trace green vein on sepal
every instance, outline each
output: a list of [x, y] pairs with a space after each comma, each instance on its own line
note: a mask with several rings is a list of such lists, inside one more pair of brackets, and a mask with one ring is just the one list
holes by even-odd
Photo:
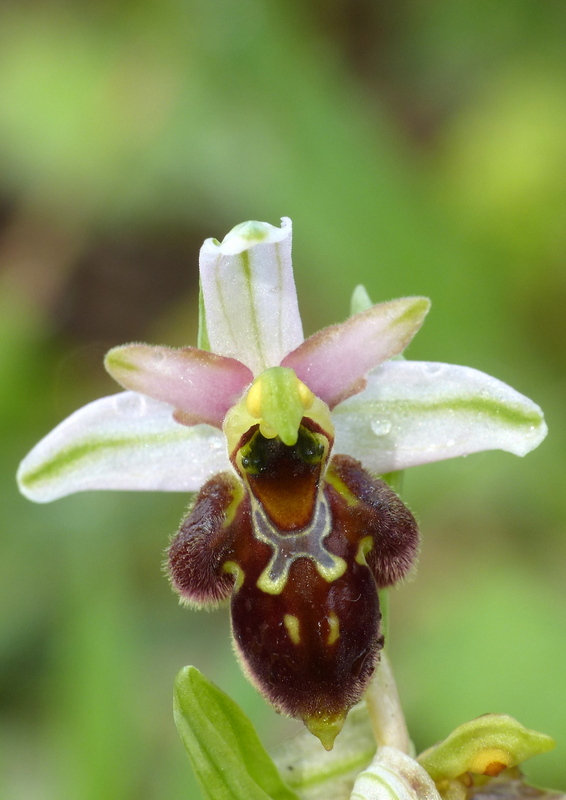
[[[453, 412], [481, 414], [515, 427], [530, 426], [539, 426], [543, 421], [543, 416], [538, 411], [525, 409], [485, 397], [477, 397], [463, 398], [449, 398], [439, 401], [416, 403], [405, 401], [398, 399], [390, 401], [386, 400], [362, 400], [358, 403], [349, 401], [348, 408], [344, 408], [343, 413], [350, 413], [355, 412], [357, 408], [367, 410], [371, 408], [382, 410], [386, 407], [392, 406], [397, 417], [411, 413], [426, 414], [432, 414], [442, 412]], [[339, 406], [334, 413], [342, 413]]]
[[45, 461], [32, 469], [21, 472], [18, 477], [21, 485], [30, 489], [39, 484], [61, 476], [66, 472], [74, 468], [84, 459], [95, 459], [103, 456], [105, 451], [112, 450], [129, 449], [133, 446], [140, 445], [148, 446], [154, 444], [162, 445], [179, 440], [179, 433], [173, 432], [169, 434], [161, 434], [153, 436], [147, 435], [140, 439], [128, 438], [114, 438], [94, 439], [64, 448], [53, 457]]

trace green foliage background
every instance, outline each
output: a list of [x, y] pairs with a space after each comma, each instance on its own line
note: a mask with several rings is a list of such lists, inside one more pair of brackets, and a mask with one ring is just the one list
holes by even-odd
[[277, 222], [282, 214], [294, 218], [294, 263], [307, 333], [346, 316], [353, 284], [363, 281], [375, 301], [415, 293], [432, 297], [433, 310], [408, 357], [466, 364], [498, 376], [537, 401], [547, 412], [549, 439], [524, 461], [497, 452], [415, 469], [406, 475], [404, 496], [420, 519], [424, 541], [418, 578], [392, 595], [392, 654], [413, 737], [420, 750], [472, 717], [488, 711], [512, 713], [525, 725], [555, 735], [559, 747], [526, 770], [535, 780], [566, 790], [566, 647], [565, 426], [566, 176], [565, 6], [562, 2], [426, 0], [165, 0], [4, 2], [0, 8], [0, 389], [2, 534], [0, 542], [0, 796], [16, 800], [149, 800], [199, 797], [170, 713], [173, 679], [180, 666], [192, 662], [240, 702], [272, 747], [296, 728], [274, 715], [241, 676], [230, 649], [227, 613], [194, 613], [179, 608], [159, 565], [188, 499], [180, 495], [93, 494], [72, 497], [42, 508], [17, 495], [13, 475], [19, 460], [41, 435], [81, 404], [116, 389], [100, 365], [107, 347], [136, 339], [177, 345], [196, 343], [197, 251], [205, 236], [221, 237], [236, 223], [252, 218]]

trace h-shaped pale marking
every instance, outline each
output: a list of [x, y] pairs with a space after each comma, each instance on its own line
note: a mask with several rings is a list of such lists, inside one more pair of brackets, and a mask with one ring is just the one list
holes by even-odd
[[259, 589], [269, 594], [279, 595], [286, 586], [291, 565], [297, 558], [306, 557], [314, 561], [317, 571], [328, 582], [334, 581], [343, 575], [347, 567], [346, 560], [329, 552], [322, 542], [332, 532], [332, 515], [324, 493], [319, 491], [313, 517], [309, 524], [300, 530], [282, 534], [271, 522], [261, 504], [252, 496], [252, 521], [255, 537], [273, 548], [273, 554], [268, 564], [261, 574], [256, 584]]

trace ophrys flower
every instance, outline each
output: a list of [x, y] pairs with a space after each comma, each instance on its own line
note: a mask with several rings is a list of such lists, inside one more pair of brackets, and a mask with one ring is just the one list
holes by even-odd
[[393, 584], [409, 569], [417, 549], [417, 532], [412, 516], [393, 492], [373, 475], [484, 449], [501, 448], [522, 455], [540, 443], [546, 430], [539, 406], [493, 378], [466, 367], [396, 360], [421, 325], [430, 305], [426, 298], [412, 297], [374, 305], [304, 341], [292, 274], [290, 221], [284, 219], [281, 228], [253, 221], [238, 226], [220, 243], [209, 238], [202, 247], [200, 260], [203, 303], [199, 348], [174, 349], [138, 344], [115, 348], [107, 355], [106, 368], [128, 391], [90, 403], [56, 428], [23, 460], [18, 476], [22, 492], [40, 503], [84, 489], [201, 490], [170, 549], [172, 584], [189, 603], [210, 603], [231, 596], [233, 634], [247, 674], [279, 710], [298, 716], [330, 747], [350, 706], [360, 698], [375, 667], [381, 643], [377, 587]]

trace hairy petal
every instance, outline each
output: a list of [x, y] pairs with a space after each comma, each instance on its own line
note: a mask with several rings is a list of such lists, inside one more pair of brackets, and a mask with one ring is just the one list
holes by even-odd
[[545, 437], [547, 430], [541, 409], [533, 402], [500, 381], [472, 368], [429, 362], [391, 361], [372, 371], [368, 377], [367, 387], [362, 393], [347, 400], [334, 410], [333, 419], [336, 430], [335, 452], [351, 454], [360, 459], [366, 468], [378, 474], [485, 450], [500, 449], [522, 456], [534, 449]]
[[186, 424], [206, 423], [220, 428], [227, 412], [240, 398], [244, 390], [254, 379], [249, 369], [237, 360], [220, 356], [213, 353], [190, 347], [179, 349], [141, 344], [132, 344], [114, 348], [106, 355], [105, 366], [108, 371], [124, 388], [139, 392], [170, 405], [180, 412], [180, 421]]
[[[241, 483], [233, 472], [215, 474], [201, 489], [194, 503], [182, 521], [179, 531], [171, 543], [168, 555], [169, 571], [173, 587], [185, 602], [195, 606], [214, 605], [229, 597], [234, 588], [237, 564], [230, 560], [236, 526], [231, 525], [229, 519], [237, 514], [244, 495]], [[226, 562], [234, 569], [223, 569]]]
[[325, 328], [312, 336], [282, 360], [282, 366], [293, 368], [300, 379], [319, 397], [332, 408], [347, 398], [364, 390], [367, 372], [404, 350], [420, 327], [430, 307], [429, 299], [419, 297], [411, 297], [381, 303], [351, 317], [343, 323]]
[[47, 502], [72, 493], [85, 490], [120, 490], [195, 491], [213, 474], [228, 469], [229, 465], [221, 432], [206, 425], [184, 426], [173, 421], [171, 407], [134, 392], [124, 392], [97, 400], [76, 411], [36, 445], [21, 463], [17, 476], [20, 489], [25, 496], [37, 502]]
[[266, 368], [279, 365], [283, 357], [303, 340], [302, 326], [299, 313], [291, 261], [291, 220], [283, 217], [281, 229], [262, 222], [247, 222], [234, 228], [220, 244], [215, 239], [207, 239], [200, 250], [200, 270], [210, 348], [221, 355], [239, 359], [257, 375]]

